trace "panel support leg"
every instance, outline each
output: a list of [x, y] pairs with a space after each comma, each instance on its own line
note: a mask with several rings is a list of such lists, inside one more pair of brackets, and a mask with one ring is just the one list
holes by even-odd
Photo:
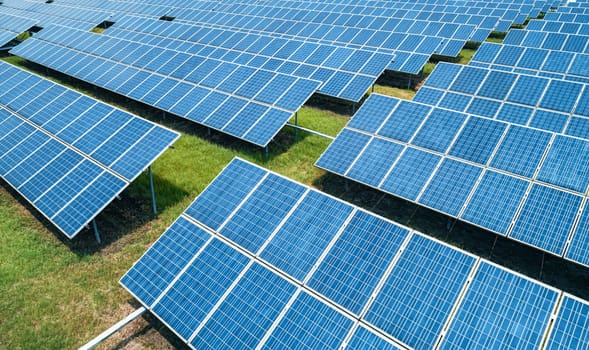
[[93, 218], [92, 223], [92, 224], [96, 240], [100, 245], [101, 243], [101, 239], [100, 234], [97, 227], [96, 221]]
[[409, 77], [408, 82], [408, 84], [407, 89], [411, 89], [412, 79], [413, 78]]
[[153, 178], [152, 168], [150, 165], [148, 168], [148, 173], [149, 177], [150, 187], [152, 202], [152, 207], [154, 215], [157, 215], [157, 207], [155, 191], [154, 183]]
[[[295, 112], [295, 126], [298, 126], [298, 112]], [[295, 128], [295, 142], [298, 141], [298, 128]]]
[[268, 158], [269, 154], [269, 147], [267, 146], [265, 147], [264, 148], [264, 155], [266, 159]]

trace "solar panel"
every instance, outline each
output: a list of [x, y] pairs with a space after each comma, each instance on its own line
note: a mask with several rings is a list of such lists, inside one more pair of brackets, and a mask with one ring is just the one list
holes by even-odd
[[[214, 193], [222, 194], [244, 188], [242, 184], [255, 183], [235, 200], [238, 204], [227, 215], [226, 225], [245, 216], [235, 214], [252, 202], [258, 203], [258, 209], [247, 213], [251, 227], [263, 228], [267, 224], [262, 220], [271, 209], [279, 210], [281, 201], [261, 201], [255, 198], [255, 192], [285, 189], [300, 196], [294, 207], [286, 203], [279, 226], [268, 230], [272, 232], [257, 251], [247, 249], [250, 231], [242, 231], [242, 239], [229, 238], [220, 230], [204, 226], [200, 220], [207, 220], [207, 213], [187, 210], [154, 244], [121, 280], [121, 284], [155, 315], [193, 348], [239, 347], [248, 348], [302, 347], [309, 348], [368, 348], [433, 347], [441, 341], [442, 347], [460, 344], [508, 346], [539, 345], [548, 330], [551, 315], [556, 311], [560, 293], [533, 281], [357, 208], [239, 159], [234, 159], [203, 193], [207, 200], [196, 199], [191, 208], [208, 202]], [[272, 245], [280, 245], [294, 263], [289, 265], [264, 255], [265, 250], [276, 251]], [[571, 318], [568, 328], [581, 326]], [[305, 268], [310, 255], [310, 271]], [[477, 331], [465, 332], [466, 327]]]
[[585, 301], [579, 299], [571, 295], [565, 294], [560, 304], [554, 325], [552, 326], [546, 347], [548, 349], [581, 348], [587, 344], [589, 340], [589, 329], [587, 326], [589, 314], [589, 304]]
[[[106, 31], [104, 35], [120, 38], [130, 38], [130, 34], [143, 33], [138, 37], [133, 37], [133, 40], [145, 43], [153, 43], [154, 39], [166, 37], [156, 45], [169, 48], [180, 45], [185, 52], [211, 57], [214, 55], [225, 61], [234, 63], [246, 56], [254, 56], [243, 63], [249, 66], [278, 72], [287, 65], [293, 65], [289, 74], [321, 81], [323, 83], [318, 92], [328, 95], [358, 102], [384, 70], [391, 60], [393, 55], [355, 49], [347, 49], [347, 55], [338, 61], [337, 46], [324, 44], [306, 43], [299, 40], [274, 38], [268, 35], [253, 33], [249, 33], [236, 42], [228, 41], [229, 36], [236, 37], [243, 33], [236, 29], [225, 28], [221, 30], [201, 25], [160, 21], [151, 19], [127, 16]], [[272, 51], [272, 46], [280, 50], [290, 46], [298, 46], [296, 52]], [[183, 34], [198, 31], [199, 35], [188, 38]]]
[[[482, 260], [477, 270], [440, 345], [441, 349], [449, 349], [459, 347], [520, 349], [525, 348], [539, 348], [547, 331], [549, 321], [559, 295], [558, 291], [510, 272]], [[477, 314], [475, 323], [472, 319], [472, 314]]]
[[[94, 100], [54, 83], [5, 63], [0, 63], [0, 77], [3, 82], [0, 100], [0, 176], [35, 207], [69, 238], [73, 238], [145, 169], [179, 137], [177, 133]], [[69, 106], [63, 109], [55, 108], [60, 106]]]
[[[445, 108], [460, 112], [466, 112], [511, 123], [543, 129], [547, 131], [563, 133], [573, 136], [582, 137], [586, 135], [583, 122], [586, 117], [585, 98], [588, 92], [587, 84], [581, 82], [569, 81], [547, 77], [535, 76], [514, 72], [499, 71], [494, 68], [485, 68], [446, 63], [439, 63], [413, 100], [426, 104]], [[567, 122], [576, 120], [571, 127], [567, 128]]]
[[[460, 113], [437, 107], [430, 108], [420, 103], [372, 94], [346, 127], [316, 162], [316, 166], [383, 191], [406, 199], [562, 257], [569, 250], [577, 263], [585, 264], [582, 255], [586, 233], [581, 233], [571, 242], [575, 222], [586, 194], [588, 184], [584, 176], [585, 140], [494, 120]], [[401, 125], [397, 131], [392, 125]]]
[[[223, 82], [213, 89], [200, 84], [205, 77], [220, 73], [214, 70], [223, 63], [218, 60], [176, 52], [171, 50], [161, 52], [145, 67], [135, 68], [122, 57], [127, 56], [129, 47], [134, 47], [141, 52], [140, 56], [152, 56], [156, 47], [55, 26], [49, 29], [44, 30], [42, 35], [26, 42], [11, 51], [28, 59], [82, 79], [116, 92], [146, 103], [150, 102], [154, 106], [206, 126], [232, 135], [261, 146], [266, 146], [296, 111], [317, 89], [319, 82], [241, 66], [222, 78]], [[151, 77], [159, 77], [155, 84], [166, 84], [167, 90], [161, 89], [158, 96], [149, 95], [151, 91], [144, 91], [142, 96], [135, 87]], [[47, 58], [43, 51], [49, 48], [56, 49], [62, 57], [70, 57], [75, 54], [82, 56], [77, 62], [62, 68], [58, 67], [60, 61]], [[253, 106], [266, 107], [266, 109], [258, 108], [259, 114], [243, 116], [245, 111], [250, 112]], [[101, 76], [92, 76], [87, 67], [93, 70], [101, 64]], [[101, 46], [109, 46], [114, 53], [102, 50]], [[236, 128], [235, 123], [244, 124]], [[256, 94], [253, 98], [248, 98], [252, 94]], [[93, 45], [86, 45], [89, 40]]]
[[[434, 347], [445, 324], [450, 317], [453, 308], [476, 262], [476, 258], [420, 236], [413, 236], [408, 243], [378, 295], [365, 316], [366, 321], [374, 325], [389, 334], [394, 334], [397, 339], [413, 348], [429, 348]], [[443, 287], [438, 284], [441, 280], [445, 281]]]

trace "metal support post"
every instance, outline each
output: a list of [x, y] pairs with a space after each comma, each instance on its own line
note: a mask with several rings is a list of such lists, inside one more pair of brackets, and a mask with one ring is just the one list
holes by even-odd
[[154, 183], [153, 178], [152, 167], [150, 166], [148, 167], [148, 171], [150, 186], [152, 202], [152, 207], [154, 215], [157, 215], [157, 207], [155, 191]]
[[371, 92], [374, 93], [375, 85], [374, 83], [372, 86], [372, 88]]
[[101, 244], [101, 240], [100, 233], [99, 233], [95, 219], [93, 219], [92, 222], [92, 224], [96, 240], [99, 244]]
[[264, 148], [264, 155], [266, 159], [268, 158], [269, 154], [269, 147], [267, 146], [265, 147]]
[[79, 348], [79, 350], [89, 350], [93, 349], [128, 324], [139, 317], [146, 311], [145, 307], [140, 307], [124, 319], [120, 321], [108, 329], [92, 340], [86, 344]]
[[[298, 112], [299, 111], [295, 112], [295, 126], [298, 126]], [[298, 141], [298, 128], [295, 128], [295, 142]]]

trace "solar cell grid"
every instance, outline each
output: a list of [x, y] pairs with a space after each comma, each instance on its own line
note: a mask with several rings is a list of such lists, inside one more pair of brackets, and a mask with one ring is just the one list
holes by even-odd
[[[1, 168], [3, 178], [22, 195], [68, 237], [72, 238], [78, 233], [116, 196], [163, 152], [180, 135], [103, 104], [5, 63], [2, 67], [3, 85], [2, 103], [10, 109], [2, 109], [8, 118], [1, 124], [5, 132], [0, 139], [0, 148], [3, 152]], [[40, 106], [68, 106], [52, 115], [40, 116]], [[146, 135], [150, 130], [159, 134], [157, 140]], [[28, 88], [22, 88], [22, 84], [30, 84]], [[135, 160], [131, 163], [125, 161], [131, 158]]]
[[505, 348], [515, 349], [540, 347], [558, 297], [558, 292], [545, 286], [504, 270], [483, 260], [479, 266], [469, 287], [442, 341], [440, 348], [447, 349], [458, 347]]

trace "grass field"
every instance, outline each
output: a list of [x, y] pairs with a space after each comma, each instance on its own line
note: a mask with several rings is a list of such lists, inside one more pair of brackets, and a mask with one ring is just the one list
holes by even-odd
[[[258, 148], [214, 132], [210, 136], [206, 129], [177, 118], [164, 118], [161, 113], [139, 104], [50, 73], [49, 77], [55, 79], [181, 132], [183, 137], [153, 165], [159, 215], [152, 215], [147, 175], [142, 175], [96, 219], [104, 242], [98, 245], [89, 229], [71, 241], [65, 239], [4, 183], [0, 183], [0, 319], [0, 349], [54, 349], [77, 348], [124, 317], [137, 307], [137, 303], [118, 283], [119, 279], [153, 242], [210, 182], [234, 156], [240, 156], [293, 179], [312, 186], [438, 238], [585, 298], [589, 298], [589, 274], [587, 270], [508, 240], [459, 222], [447, 230], [447, 217], [326, 173], [312, 165], [331, 141], [299, 131], [297, 138], [293, 129], [286, 126], [271, 145], [268, 157]], [[103, 345], [105, 349], [163, 349], [183, 346], [181, 342], [151, 316], [147, 315], [134, 322]], [[346, 125], [349, 116], [306, 106], [299, 113], [299, 125], [334, 136]], [[375, 91], [411, 99], [415, 92], [376, 85]], [[6, 61], [39, 71], [37, 67], [10, 56]]]

